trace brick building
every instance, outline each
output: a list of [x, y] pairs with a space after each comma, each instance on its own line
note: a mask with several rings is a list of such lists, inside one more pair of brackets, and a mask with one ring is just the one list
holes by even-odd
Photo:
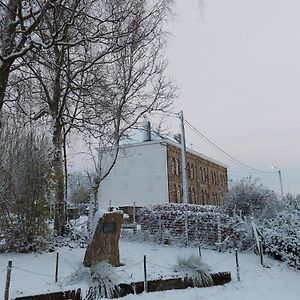
[[[116, 206], [132, 206], [134, 202], [136, 206], [141, 207], [147, 206], [152, 204], [175, 203], [182, 203], [182, 182], [181, 151], [180, 144], [167, 139], [160, 139], [125, 145], [121, 146], [120, 153], [115, 165], [110, 173], [102, 182], [100, 186], [99, 197], [100, 198], [99, 207], [106, 209], [109, 205]], [[220, 205], [222, 200], [222, 196], [227, 190], [227, 167], [191, 149], [187, 149], [188, 191], [188, 199], [190, 204], [203, 204]], [[102, 163], [104, 171], [110, 166], [111, 153], [104, 153]]]
[[[187, 148], [187, 165], [188, 187], [188, 199], [190, 204], [203, 204], [220, 205], [222, 197], [227, 190], [228, 186], [227, 173], [227, 168], [223, 165], [207, 157]], [[181, 149], [178, 144], [168, 143], [167, 148], [168, 174], [169, 203], [182, 203], [182, 181], [181, 158]]]

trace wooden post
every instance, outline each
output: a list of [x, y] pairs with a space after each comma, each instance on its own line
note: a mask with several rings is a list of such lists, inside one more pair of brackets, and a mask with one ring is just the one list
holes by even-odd
[[11, 276], [12, 262], [10, 259], [8, 262], [7, 271], [6, 282], [5, 289], [4, 300], [8, 300], [9, 298], [9, 291]]
[[235, 251], [236, 263], [237, 273], [237, 277], [238, 281], [240, 281], [240, 277], [239, 266], [238, 255], [238, 251], [236, 247]]
[[221, 239], [222, 241], [221, 236], [221, 219], [219, 214], [217, 217], [217, 247], [219, 252], [221, 252]]
[[188, 216], [186, 211], [185, 218], [185, 246], [188, 246], [189, 241], [188, 234]]
[[137, 230], [136, 217], [136, 204], [134, 200], [133, 213], [133, 223], [134, 227], [133, 230], [133, 234], [136, 234]]
[[144, 292], [148, 293], [148, 289], [147, 276], [146, 261], [146, 257], [144, 254]]
[[201, 244], [200, 243], [198, 249], [199, 251], [199, 255], [201, 259]]
[[259, 246], [260, 260], [262, 266], [264, 266], [263, 251], [262, 242], [260, 238], [259, 240]]
[[134, 201], [133, 212], [133, 222], [135, 225], [136, 221], [136, 204]]
[[162, 225], [161, 214], [159, 216], [159, 243], [162, 243], [163, 237], [162, 229]]
[[56, 257], [56, 261], [55, 276], [55, 283], [57, 283], [58, 279], [58, 264], [59, 258], [59, 254], [57, 251]]
[[235, 219], [236, 215], [236, 203], [234, 206], [233, 212], [233, 216]]
[[259, 238], [256, 226], [254, 222], [254, 220], [252, 216], [251, 219], [251, 223], [253, 231], [254, 236], [256, 243], [258, 251], [260, 252], [260, 249]]

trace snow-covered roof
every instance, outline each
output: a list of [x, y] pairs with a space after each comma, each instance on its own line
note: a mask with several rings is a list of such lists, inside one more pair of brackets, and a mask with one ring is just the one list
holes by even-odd
[[[181, 147], [179, 143], [167, 138], [160, 138], [162, 139], [157, 139], [149, 141], [138, 142], [132, 143], [128, 142], [130, 143], [120, 145], [121, 150], [122, 149], [134, 147], [142, 147], [151, 145], [156, 144], [160, 144], [162, 145], [167, 144], [171, 145], [180, 149]], [[228, 166], [218, 161], [192, 149], [188, 148], [186, 149], [187, 153], [192, 154], [199, 157], [219, 165], [227, 169], [229, 167]]]

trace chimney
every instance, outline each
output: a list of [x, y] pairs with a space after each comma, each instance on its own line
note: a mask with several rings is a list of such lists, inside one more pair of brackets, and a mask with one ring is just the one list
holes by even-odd
[[180, 144], [181, 144], [181, 134], [175, 134], [174, 137], [175, 140]]
[[151, 125], [150, 121], [146, 121], [146, 119], [143, 125], [143, 142], [151, 141]]

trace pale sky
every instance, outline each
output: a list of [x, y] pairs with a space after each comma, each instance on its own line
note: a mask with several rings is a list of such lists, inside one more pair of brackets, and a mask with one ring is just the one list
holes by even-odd
[[[273, 171], [270, 166], [276, 166], [281, 170], [282, 174], [284, 192], [300, 193], [300, 120], [300, 0], [204, 0], [203, 19], [199, 7], [199, 0], [177, 0], [176, 19], [171, 25], [168, 54], [169, 64], [169, 73], [180, 88], [180, 97], [175, 106], [175, 111], [183, 110], [185, 118], [202, 133], [224, 150], [236, 158], [253, 167], [265, 171]], [[261, 182], [275, 191], [280, 191], [278, 174], [258, 174], [238, 166], [219, 154], [186, 127], [187, 144], [194, 149], [220, 161], [229, 166], [229, 173], [234, 180], [250, 175], [261, 178]], [[179, 129], [179, 125], [172, 125], [175, 131]], [[170, 124], [177, 123], [170, 120]]]

